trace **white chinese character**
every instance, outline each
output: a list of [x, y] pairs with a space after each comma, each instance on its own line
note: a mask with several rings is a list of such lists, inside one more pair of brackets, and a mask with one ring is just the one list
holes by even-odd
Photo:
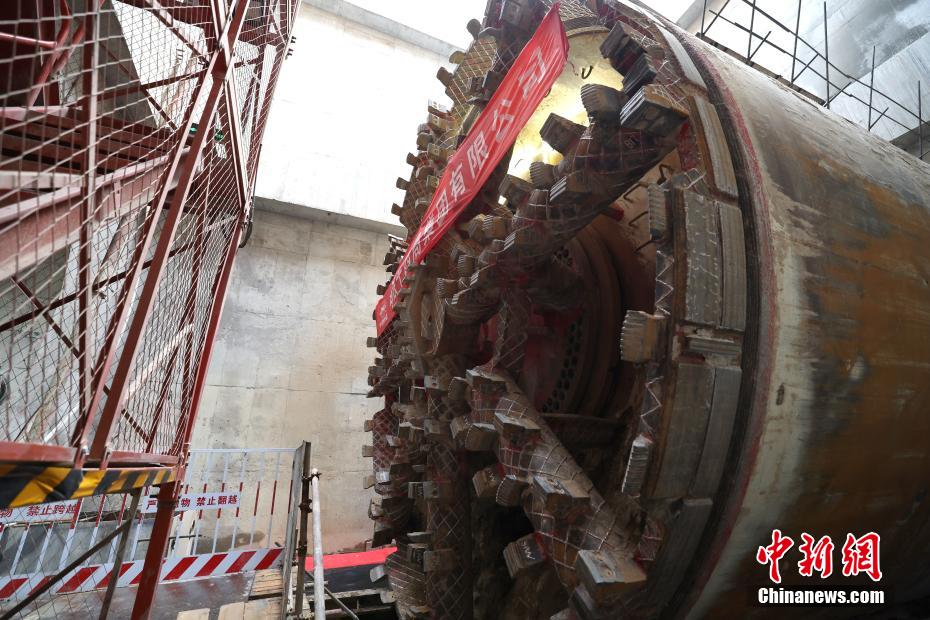
[[445, 190], [443, 190], [436, 202], [435, 212], [437, 216], [437, 219], [442, 219], [448, 211], [450, 207], [448, 192]]
[[478, 172], [487, 160], [489, 153], [488, 147], [483, 132], [479, 132], [475, 137], [467, 152], [467, 157], [472, 177], [477, 178]]
[[[452, 200], [455, 201], [466, 192], [466, 188], [463, 174], [462, 173], [462, 166], [458, 165], [452, 172], [451, 181], [451, 186]], [[440, 213], [444, 216], [446, 212], [441, 209], [444, 205], [440, 204]], [[445, 206], [448, 210], [448, 201]]]
[[514, 115], [507, 114], [511, 101], [504, 98], [500, 103], [500, 109], [495, 108], [493, 115], [492, 128], [495, 134], [495, 142], [501, 142], [504, 138], [504, 133], [510, 126], [515, 119]]
[[524, 96], [526, 96], [531, 88], [537, 84], [542, 82], [545, 74], [546, 66], [541, 50], [537, 48], [533, 58], [534, 64], [524, 72], [524, 74], [519, 78], [519, 82], [523, 89]]
[[[430, 217], [433, 213], [429, 213], [422, 229], [422, 236], [420, 240], [424, 246], [428, 246], [430, 243], [436, 231], [436, 217]], [[445, 196], [444, 192], [443, 196]]]

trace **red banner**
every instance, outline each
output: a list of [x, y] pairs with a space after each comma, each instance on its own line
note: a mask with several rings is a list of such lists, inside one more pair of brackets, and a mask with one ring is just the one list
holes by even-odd
[[559, 6], [556, 2], [518, 57], [463, 143], [451, 158], [421, 223], [384, 295], [375, 308], [377, 331], [380, 336], [396, 315], [394, 307], [410, 264], [419, 264], [457, 220], [460, 214], [475, 197], [494, 169], [509, 150], [520, 132], [561, 73], [567, 58], [569, 45], [558, 11]]

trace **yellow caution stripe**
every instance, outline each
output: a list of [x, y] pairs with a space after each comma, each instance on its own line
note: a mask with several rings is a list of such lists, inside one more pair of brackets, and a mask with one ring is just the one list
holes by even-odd
[[0, 464], [0, 509], [4, 509], [106, 494], [121, 493], [147, 486], [155, 486], [174, 481], [177, 473], [174, 468], [156, 467], [93, 469], [78, 469], [30, 464]]

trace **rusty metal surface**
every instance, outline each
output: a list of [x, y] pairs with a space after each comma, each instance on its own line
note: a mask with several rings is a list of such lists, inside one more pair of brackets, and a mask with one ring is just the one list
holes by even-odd
[[901, 599], [926, 594], [930, 585], [925, 571], [930, 547], [930, 448], [926, 439], [930, 436], [930, 367], [927, 362], [930, 347], [930, 252], [930, 166], [803, 99], [718, 52], [687, 37], [686, 44], [716, 91], [730, 149], [739, 156], [743, 215], [752, 219], [754, 258], [757, 277], [751, 292], [749, 321], [754, 322], [756, 363], [748, 380], [755, 393], [740, 403], [748, 427], [738, 455], [731, 459], [733, 494], [701, 561], [691, 616], [749, 617], [766, 615], [765, 609], [747, 607], [746, 591], [760, 581], [754, 551], [776, 527], [788, 532], [810, 532], [843, 540], [847, 531], [881, 533], [884, 580]]

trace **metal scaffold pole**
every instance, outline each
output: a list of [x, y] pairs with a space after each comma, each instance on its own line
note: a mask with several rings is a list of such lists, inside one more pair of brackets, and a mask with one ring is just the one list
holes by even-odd
[[313, 469], [310, 474], [312, 489], [313, 546], [314, 554], [314, 618], [325, 618], [324, 574], [320, 508], [320, 496], [319, 485], [320, 473], [317, 469]]
[[297, 550], [298, 568], [296, 578], [295, 607], [295, 613], [298, 617], [302, 616], [305, 591], [305, 579], [307, 548], [307, 520], [310, 509], [310, 500], [309, 495], [310, 479], [309, 475], [310, 467], [311, 442], [304, 442], [302, 449], [301, 486], [301, 501], [299, 507], [301, 513], [299, 527]]

